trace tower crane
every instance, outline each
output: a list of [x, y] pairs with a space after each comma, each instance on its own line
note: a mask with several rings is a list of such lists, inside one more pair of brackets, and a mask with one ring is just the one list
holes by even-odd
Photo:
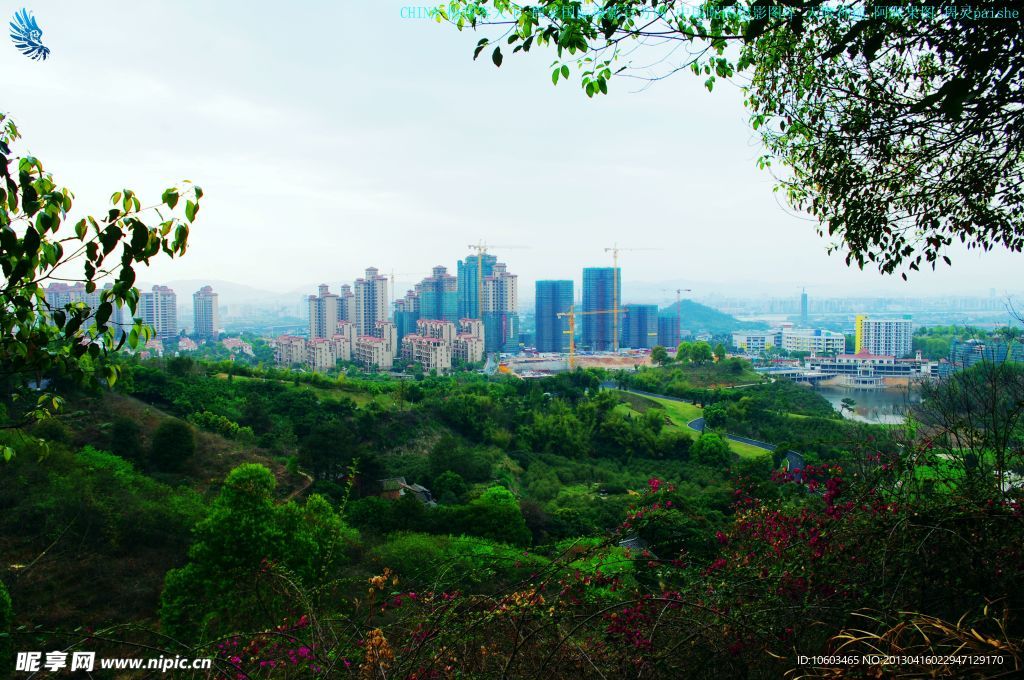
[[569, 366], [570, 370], [574, 370], [576, 366], [575, 357], [575, 322], [576, 316], [594, 315], [611, 313], [612, 310], [600, 310], [576, 312], [575, 305], [569, 307], [569, 311], [565, 312], [557, 313], [555, 317], [568, 319], [568, 329], [562, 333], [569, 335]]
[[613, 256], [613, 287], [612, 294], [613, 298], [612, 311], [611, 309], [613, 323], [612, 334], [613, 351], [617, 352], [619, 348], [618, 325], [618, 318], [620, 309], [618, 276], [619, 272], [618, 263], [619, 252], [648, 251], [661, 250], [658, 248], [620, 248], [617, 243], [610, 247], [603, 248], [605, 252], [611, 252]]
[[[692, 289], [687, 288], [685, 289], [679, 288], [681, 289], [675, 289], [677, 310], [677, 331], [679, 342], [682, 343], [682, 317], [681, 294], [684, 292], [692, 292]], [[666, 292], [670, 289], [661, 289]]]
[[[526, 246], [506, 245], [493, 245], [487, 244], [485, 240], [481, 240], [476, 244], [468, 244], [468, 248], [475, 251], [477, 256], [478, 284], [478, 296], [477, 300], [478, 314], [478, 318], [483, 319], [483, 255], [487, 254], [491, 248], [496, 248], [504, 250], [512, 249], [525, 250], [530, 248]], [[467, 309], [467, 315], [470, 310]]]

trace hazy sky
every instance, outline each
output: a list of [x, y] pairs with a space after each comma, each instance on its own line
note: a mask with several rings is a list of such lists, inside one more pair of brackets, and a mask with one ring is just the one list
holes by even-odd
[[17, 119], [29, 150], [77, 194], [76, 208], [101, 213], [111, 192], [127, 185], [156, 200], [164, 186], [186, 177], [207, 191], [186, 258], [158, 263], [141, 280], [218, 279], [281, 290], [352, 280], [370, 265], [412, 281], [438, 263], [453, 268], [474, 241], [529, 247], [530, 251], [495, 249], [530, 292], [534, 278], [580, 278], [581, 267], [610, 265], [609, 245], [662, 249], [623, 254], [624, 282], [685, 281], [700, 293], [779, 293], [805, 285], [823, 295], [888, 292], [973, 294], [1022, 288], [1021, 256], [1003, 252], [955, 255], [953, 270], [915, 275], [910, 286], [872, 272], [849, 270], [839, 256], [829, 257], [811, 222], [786, 210], [772, 190], [772, 178], [754, 166], [759, 152], [736, 86], [721, 84], [709, 95], [699, 79], [684, 73], [640, 92], [637, 81], [613, 81], [611, 96], [587, 100], [576, 83], [550, 84], [551, 51], [506, 58], [502, 68], [470, 57], [480, 35], [423, 20], [402, 19], [403, 3], [392, 0], [156, 2], [0, 2], [8, 17], [23, 5], [34, 12], [52, 54], [47, 62], [30, 62], [8, 42], [0, 51], [6, 110]]

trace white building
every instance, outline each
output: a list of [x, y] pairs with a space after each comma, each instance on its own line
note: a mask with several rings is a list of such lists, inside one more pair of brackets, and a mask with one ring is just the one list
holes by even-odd
[[318, 296], [308, 296], [309, 339], [326, 339], [333, 335], [339, 318], [338, 305], [338, 296], [329, 292], [329, 285], [321, 284], [318, 288]]
[[276, 338], [272, 341], [275, 357], [275, 364], [279, 366], [290, 367], [296, 364], [305, 364], [307, 357], [306, 345], [307, 341], [303, 338], [295, 336], [284, 335]]
[[440, 374], [450, 371], [452, 366], [452, 342], [440, 338], [423, 336], [418, 334], [406, 335], [402, 342], [402, 355], [404, 359], [420, 364], [426, 372], [433, 372]]
[[459, 323], [460, 331], [453, 342], [453, 358], [459, 359], [467, 363], [478, 363], [483, 361], [485, 355], [484, 324], [478, 319], [461, 319]]
[[812, 354], [840, 354], [846, 352], [846, 338], [844, 334], [824, 329], [798, 328], [783, 328], [781, 332], [781, 348], [790, 352], [804, 352]]
[[865, 315], [857, 315], [855, 326], [856, 339], [855, 346], [855, 353], [865, 352], [876, 355], [889, 355], [898, 358], [909, 356], [912, 352], [913, 342], [913, 323], [909, 316], [898, 319], [873, 319]]
[[219, 332], [219, 322], [218, 294], [213, 291], [212, 287], [207, 285], [193, 294], [193, 315], [194, 319], [193, 330], [193, 335], [202, 340], [216, 340]]
[[175, 292], [167, 286], [153, 286], [152, 291], [148, 292], [141, 292], [139, 300], [139, 314], [144, 324], [153, 328], [156, 338], [160, 340], [178, 335], [177, 309], [177, 301]]
[[393, 323], [385, 321], [377, 321], [375, 329], [377, 335], [361, 335], [356, 337], [353, 347], [353, 359], [367, 367], [383, 368], [389, 370], [393, 367], [394, 360], [396, 356], [397, 344], [397, 329]]
[[781, 330], [776, 329], [765, 331], [740, 331], [732, 333], [732, 345], [749, 354], [760, 354], [768, 349], [780, 346], [781, 342]]
[[373, 267], [366, 269], [364, 278], [357, 279], [354, 286], [355, 320], [357, 336], [375, 336], [379, 330], [378, 323], [388, 321], [388, 280], [386, 276], [380, 275], [377, 269]]

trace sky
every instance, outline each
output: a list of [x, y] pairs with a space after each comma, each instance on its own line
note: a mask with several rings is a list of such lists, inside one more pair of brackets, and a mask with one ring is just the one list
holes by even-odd
[[29, 61], [8, 42], [0, 51], [5, 87], [4, 110], [15, 118], [25, 138], [18, 150], [34, 154], [76, 197], [76, 211], [103, 212], [111, 192], [129, 186], [155, 202], [164, 188], [186, 177], [202, 186], [206, 194], [184, 259], [158, 261], [138, 279], [154, 283], [191, 279], [229, 281], [266, 290], [313, 292], [314, 284], [350, 282], [372, 265], [404, 282], [417, 281], [439, 263], [453, 271], [472, 243], [486, 241], [520, 278], [521, 295], [531, 297], [535, 278], [580, 278], [584, 266], [611, 266], [606, 247], [636, 248], [621, 254], [624, 287], [691, 286], [695, 296], [796, 294], [803, 285], [820, 296], [990, 294], [1023, 289], [1020, 254], [953, 252], [954, 268], [912, 275], [911, 282], [848, 268], [840, 255], [829, 256], [812, 220], [789, 211], [773, 191], [773, 177], [755, 166], [761, 149], [747, 122], [738, 86], [721, 83], [709, 94], [700, 79], [685, 72], [646, 87], [638, 80], [612, 80], [610, 96], [587, 99], [575, 81], [551, 85], [552, 51], [508, 56], [499, 70], [486, 57], [471, 59], [479, 34], [424, 20], [402, 18], [409, 4], [392, 0], [157, 2], [24, 2], [0, 4], [10, 17], [22, 5], [35, 14], [51, 53], [47, 62]]

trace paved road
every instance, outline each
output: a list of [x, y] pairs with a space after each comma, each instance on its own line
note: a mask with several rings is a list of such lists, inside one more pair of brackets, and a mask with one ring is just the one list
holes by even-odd
[[[611, 388], [644, 396], [691, 404], [695, 403], [690, 400], [633, 389], [623, 389], [615, 387], [612, 383], [604, 383], [602, 387]], [[730, 440], [746, 444], [771, 452], [775, 452], [776, 446], [772, 444], [742, 436], [726, 433], [725, 437]], [[789, 451], [786, 456], [789, 462], [790, 469], [799, 469], [803, 467], [804, 463], [802, 455], [795, 451]], [[704, 432], [704, 418], [700, 417], [687, 423], [688, 428], [697, 432]]]

